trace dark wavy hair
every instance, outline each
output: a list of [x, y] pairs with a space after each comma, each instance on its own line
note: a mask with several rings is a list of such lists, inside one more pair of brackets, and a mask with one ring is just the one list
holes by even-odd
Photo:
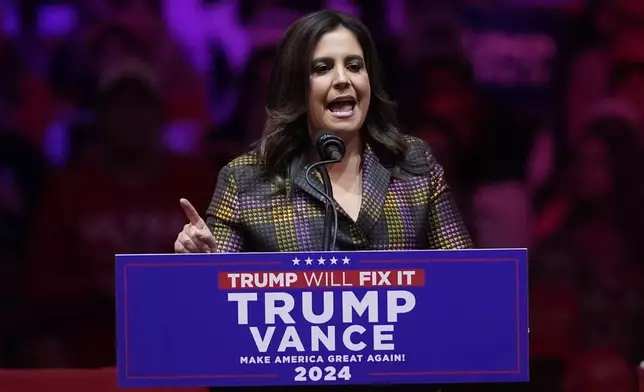
[[396, 105], [385, 92], [377, 52], [369, 30], [358, 20], [344, 13], [328, 10], [324, 10], [309, 14], [299, 19], [288, 28], [278, 45], [275, 59], [268, 86], [267, 109], [267, 117], [262, 138], [256, 146], [256, 151], [265, 173], [280, 191], [285, 189], [287, 180], [292, 180], [305, 165], [311, 151], [312, 145], [307, 121], [309, 86], [311, 67], [311, 58], [317, 43], [323, 35], [342, 26], [351, 31], [356, 37], [362, 49], [371, 87], [371, 101], [362, 131], [362, 141], [368, 143], [383, 165], [392, 169], [392, 174], [397, 177], [403, 177], [409, 162], [405, 162], [407, 147], [404, 135], [400, 132], [396, 115]]

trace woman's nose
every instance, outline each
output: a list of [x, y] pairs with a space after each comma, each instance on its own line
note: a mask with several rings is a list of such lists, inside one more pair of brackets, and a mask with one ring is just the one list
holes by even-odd
[[333, 86], [337, 89], [343, 89], [347, 87], [350, 83], [349, 79], [345, 71], [341, 70], [335, 73], [335, 78], [333, 84]]

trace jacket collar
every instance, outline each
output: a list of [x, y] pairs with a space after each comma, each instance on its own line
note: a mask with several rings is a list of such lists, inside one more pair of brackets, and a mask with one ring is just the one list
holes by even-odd
[[[380, 162], [378, 158], [369, 145], [367, 145], [363, 153], [362, 194], [362, 202], [357, 222], [360, 227], [365, 234], [369, 233], [376, 223], [382, 213], [389, 186], [391, 175], [391, 170], [384, 167]], [[294, 184], [310, 196], [322, 203], [325, 203], [325, 199], [321, 194], [324, 188], [320, 175], [315, 171], [311, 172], [310, 180], [313, 187], [306, 180], [306, 169], [311, 165], [307, 165], [294, 176]], [[338, 208], [338, 213], [348, 216], [336, 202], [336, 208]]]

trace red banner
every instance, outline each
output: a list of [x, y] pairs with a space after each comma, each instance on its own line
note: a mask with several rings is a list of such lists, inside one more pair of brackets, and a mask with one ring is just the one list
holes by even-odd
[[388, 269], [386, 270], [342, 270], [330, 271], [326, 270], [257, 272], [220, 272], [218, 276], [219, 288], [228, 290], [235, 289], [254, 289], [313, 288], [318, 287], [322, 288], [345, 287], [408, 287], [425, 285], [425, 269]]

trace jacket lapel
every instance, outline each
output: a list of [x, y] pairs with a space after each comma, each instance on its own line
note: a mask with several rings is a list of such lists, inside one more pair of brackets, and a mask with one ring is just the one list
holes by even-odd
[[[369, 234], [380, 217], [382, 213], [389, 186], [391, 175], [391, 171], [383, 166], [369, 146], [364, 150], [363, 161], [362, 192], [362, 201], [360, 211], [356, 222], [364, 234]], [[322, 203], [326, 203], [325, 198], [320, 194], [325, 189], [317, 171], [312, 171], [310, 178], [313, 187], [306, 180], [306, 167], [299, 171], [294, 178], [294, 184], [308, 194]], [[343, 213], [341, 207], [335, 203], [339, 213]]]
[[323, 203], [326, 203], [326, 199], [320, 194], [324, 191], [324, 186], [321, 180], [319, 173], [315, 170], [311, 170], [309, 178], [310, 181], [313, 186], [308, 183], [306, 179], [306, 171], [310, 165], [307, 165], [298, 172], [294, 177], [294, 184], [308, 194]]
[[363, 232], [366, 234], [370, 233], [383, 212], [383, 208], [388, 191], [391, 175], [391, 171], [383, 166], [371, 148], [368, 145], [364, 152], [363, 161], [362, 198], [362, 202], [357, 222]]

